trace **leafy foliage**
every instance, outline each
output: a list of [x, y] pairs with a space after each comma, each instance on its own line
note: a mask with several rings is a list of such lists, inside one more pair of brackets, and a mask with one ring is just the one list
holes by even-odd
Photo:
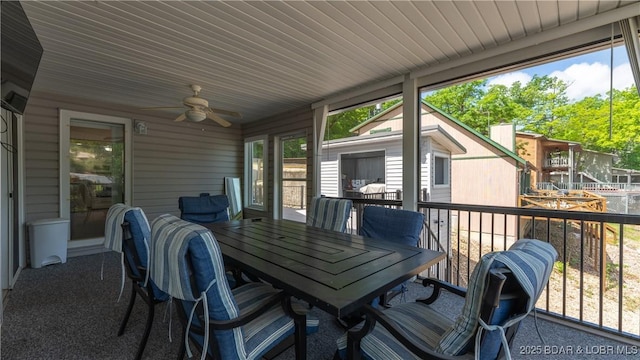
[[554, 77], [536, 75], [526, 85], [516, 82], [509, 87], [502, 85], [487, 85], [487, 80], [479, 80], [443, 89], [427, 95], [423, 99], [486, 135], [490, 125], [506, 122], [515, 124], [517, 129], [538, 133], [553, 138], [579, 142], [586, 149], [617, 154], [619, 160], [616, 166], [625, 168], [640, 169], [640, 98], [635, 87], [622, 90], [614, 90], [611, 105], [611, 120], [609, 99], [598, 95], [571, 103], [566, 95], [567, 84]]
[[[490, 126], [501, 123], [513, 123], [518, 130], [535, 132], [553, 138], [579, 142], [585, 149], [618, 154], [617, 167], [636, 169], [640, 170], [640, 100], [637, 89], [633, 87], [623, 90], [613, 90], [610, 119], [610, 103], [608, 95], [604, 98], [600, 95], [585, 98], [576, 102], [571, 102], [566, 94], [568, 84], [555, 77], [535, 75], [528, 83], [515, 82], [509, 87], [497, 84], [489, 85], [487, 79], [477, 80], [449, 87], [427, 94], [423, 99], [451, 116], [469, 125], [482, 134], [488, 135]], [[367, 106], [339, 113], [328, 117], [325, 140], [344, 138], [354, 135], [349, 130], [380, 112], [401, 101], [397, 99], [381, 103], [381, 107]]]
[[327, 117], [327, 122], [324, 140], [340, 139], [356, 135], [349, 131], [354, 127], [381, 112], [402, 101], [401, 99], [394, 99], [380, 103], [379, 106], [373, 105], [358, 108], [338, 113]]

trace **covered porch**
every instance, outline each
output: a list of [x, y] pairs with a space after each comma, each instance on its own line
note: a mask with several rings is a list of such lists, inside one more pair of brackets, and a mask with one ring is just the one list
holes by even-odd
[[[24, 114], [2, 111], [8, 129], [2, 137], [2, 256], [1, 260], [3, 349], [10, 357], [70, 357], [91, 354], [108, 359], [135, 352], [136, 337], [115, 338], [115, 326], [125, 302], [115, 303], [119, 267], [113, 254], [105, 254], [105, 268], [110, 274], [101, 282], [96, 267], [104, 250], [100, 237], [69, 241], [69, 262], [40, 269], [30, 269], [27, 224], [38, 219], [71, 217], [75, 196], [69, 181], [70, 122], [120, 125], [124, 133], [101, 135], [100, 141], [120, 144], [129, 153], [122, 159], [122, 179], [108, 194], [130, 205], [143, 208], [150, 220], [164, 213], [179, 214], [177, 197], [202, 193], [224, 194], [224, 178], [241, 179], [243, 217], [305, 218], [303, 212], [283, 207], [281, 192], [281, 147], [283, 139], [298, 137], [305, 139], [305, 200], [321, 193], [320, 169], [327, 115], [401, 94], [403, 102], [402, 200], [360, 200], [356, 202], [424, 211], [437, 231], [423, 233], [424, 246], [434, 246], [450, 255], [449, 261], [432, 272], [443, 277], [467, 276], [473, 256], [465, 256], [466, 271], [454, 262], [453, 244], [465, 243], [478, 235], [478, 254], [511, 237], [519, 237], [521, 219], [546, 219], [546, 230], [535, 230], [530, 236], [550, 238], [551, 228], [558, 225], [612, 222], [620, 226], [618, 244], [640, 225], [639, 216], [597, 217], [581, 214], [543, 213], [515, 208], [494, 208], [422, 202], [419, 187], [419, 93], [465, 81], [505, 73], [517, 68], [623, 43], [637, 54], [639, 1], [608, 2], [603, 0], [586, 3], [517, 1], [459, 2], [157, 2], [23, 2], [24, 10], [45, 50]], [[581, 302], [595, 291], [593, 308], [580, 305], [576, 313], [563, 309], [571, 302], [563, 298], [562, 309], [541, 305], [541, 312], [551, 313], [541, 332], [567, 341], [548, 345], [573, 347], [548, 348], [555, 360], [561, 350], [571, 359], [584, 344], [595, 354], [610, 355], [639, 340], [639, 314], [631, 314], [629, 328], [624, 310], [637, 300], [625, 300], [626, 290], [617, 290], [613, 324], [604, 319], [610, 305], [603, 289], [632, 280], [622, 244], [615, 263], [604, 261], [606, 237], [599, 237], [603, 243], [587, 243], [579, 236], [578, 259], [593, 245], [596, 250], [593, 271], [611, 282], [598, 283], [596, 289], [579, 288]], [[241, 112], [242, 118], [229, 118], [229, 128], [214, 121], [174, 121], [188, 111], [180, 100], [192, 94], [189, 85], [199, 84], [211, 107]], [[254, 202], [249, 187], [254, 185], [247, 144], [258, 139], [263, 146], [260, 153], [264, 171], [259, 179], [263, 197]], [[514, 354], [539, 358], [533, 319], [528, 319], [513, 348]], [[172, 358], [177, 347], [167, 342], [164, 332], [152, 335], [150, 358]], [[315, 355], [326, 360], [332, 353], [329, 340], [340, 332], [325, 318], [326, 338]], [[639, 61], [630, 61], [638, 84]], [[42, 327], [42, 335], [32, 339], [34, 324]], [[159, 105], [178, 109], [141, 110]], [[93, 227], [95, 218], [77, 220]], [[562, 262], [562, 267], [574, 265], [570, 257]], [[352, 217], [353, 229], [357, 229], [357, 210]], [[166, 329], [166, 324], [156, 324], [153, 331]], [[580, 280], [587, 273], [581, 269], [576, 275]], [[464, 241], [454, 235], [468, 233]]]

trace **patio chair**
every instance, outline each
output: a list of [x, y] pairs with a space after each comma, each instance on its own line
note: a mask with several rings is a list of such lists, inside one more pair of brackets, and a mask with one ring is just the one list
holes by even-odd
[[[363, 216], [362, 225], [359, 230], [359, 234], [366, 237], [393, 241], [412, 246], [418, 246], [419, 241], [424, 222], [424, 214], [414, 211], [395, 209], [377, 206], [366, 206], [363, 211]], [[382, 295], [379, 300], [380, 304], [384, 306], [389, 306], [389, 301], [394, 297], [405, 292], [407, 288], [407, 281]]]
[[[180, 218], [187, 221], [199, 224], [216, 223], [229, 221], [229, 201], [227, 195], [209, 195], [209, 193], [202, 193], [198, 196], [187, 196], [179, 197]], [[227, 280], [232, 288], [247, 281], [256, 281], [256, 278], [248, 275], [244, 276], [238, 269], [231, 267], [227, 267]]]
[[151, 266], [151, 276], [161, 288], [177, 300], [177, 311], [185, 331], [185, 338], [180, 350], [180, 359], [186, 353], [191, 357], [190, 343], [195, 345], [201, 353], [201, 359], [257, 359], [268, 353], [283, 351], [289, 344], [284, 341], [294, 335], [296, 350], [296, 359], [306, 355], [306, 335], [318, 330], [318, 320], [307, 316], [304, 306], [293, 303], [290, 311], [291, 297], [267, 284], [253, 282], [231, 289], [225, 279], [224, 265], [221, 250], [212, 233], [202, 226], [184, 221], [168, 214], [159, 216], [152, 222], [152, 244], [151, 251], [154, 260]]
[[187, 221], [200, 224], [229, 221], [229, 215], [228, 211], [229, 205], [229, 201], [227, 195], [210, 195], [207, 193], [202, 193], [198, 196], [185, 196], [179, 197], [180, 218]]
[[141, 297], [147, 306], [147, 317], [145, 327], [135, 358], [137, 360], [141, 359], [153, 324], [155, 305], [167, 301], [170, 297], [158, 288], [148, 277], [149, 254], [148, 247], [148, 242], [150, 238], [150, 231], [149, 224], [141, 208], [135, 208], [122, 204], [115, 204], [110, 208], [107, 223], [110, 230], [106, 233], [111, 234], [115, 231], [118, 222], [121, 232], [118, 241], [121, 245], [111, 244], [116, 247], [120, 246], [124, 270], [131, 281], [131, 294], [125, 315], [120, 325], [117, 336], [123, 335], [137, 297]]
[[[423, 286], [434, 286], [431, 297], [381, 310], [365, 304], [366, 320], [346, 333], [337, 341], [338, 347], [335, 358], [345, 358], [349, 352], [354, 360], [362, 357], [369, 359], [423, 359], [427, 358], [442, 359], [468, 358], [474, 355], [476, 359], [494, 359], [505, 357], [510, 360], [510, 347], [521, 320], [529, 314], [547, 283], [558, 253], [550, 244], [537, 240], [523, 239], [518, 241], [507, 251], [489, 253], [483, 256], [470, 277], [469, 288], [465, 289], [435, 279], [424, 279]], [[443, 289], [465, 298], [465, 305], [455, 321], [449, 313], [440, 312], [430, 305], [437, 300]]]
[[347, 228], [347, 223], [350, 217], [353, 204], [351, 200], [343, 199], [336, 199], [321, 197], [314, 197], [311, 201], [311, 205], [308, 207], [307, 212], [306, 225], [314, 227], [341, 232], [345, 232]]

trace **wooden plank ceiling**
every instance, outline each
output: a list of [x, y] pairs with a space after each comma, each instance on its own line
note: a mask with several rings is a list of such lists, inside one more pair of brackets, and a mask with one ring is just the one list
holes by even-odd
[[249, 122], [313, 103], [334, 94], [475, 54], [633, 3], [633, 1], [530, 1], [503, 0], [499, 1], [379, 1], [329, 2], [319, 1], [263, 2], [259, 1], [163, 2], [118, 1], [26, 2], [22, 4], [44, 48], [44, 54], [33, 90], [108, 102], [126, 107], [181, 106], [181, 99], [190, 94], [189, 84], [202, 85], [201, 95], [210, 100], [210, 106], [238, 111], [244, 115], [242, 122]]

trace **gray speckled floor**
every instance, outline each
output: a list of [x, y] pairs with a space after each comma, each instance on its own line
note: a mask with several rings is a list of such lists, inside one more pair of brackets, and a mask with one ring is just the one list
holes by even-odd
[[[5, 303], [2, 330], [1, 359], [119, 359], [133, 359], [144, 325], [146, 310], [142, 301], [137, 301], [124, 336], [116, 337], [120, 320], [126, 309], [130, 289], [127, 283], [122, 299], [116, 303], [120, 287], [120, 275], [119, 256], [113, 252], [104, 255], [104, 280], [100, 280], [100, 271], [103, 255], [98, 255], [70, 258], [66, 264], [58, 264], [38, 269], [25, 269]], [[634, 350], [630, 345], [616, 342], [547, 321], [539, 320], [539, 328], [546, 340], [546, 348], [536, 333], [533, 318], [529, 317], [523, 323], [513, 345], [512, 354], [514, 359], [605, 359], [640, 358], [640, 347], [634, 356], [614, 355], [620, 349]], [[144, 355], [144, 359], [176, 359], [181, 333], [179, 321], [174, 317], [171, 322], [165, 319], [165, 305], [158, 305], [156, 309], [156, 317]], [[312, 313], [320, 319], [320, 331], [308, 338], [308, 360], [332, 359], [335, 348], [335, 340], [343, 331], [330, 316], [317, 309], [312, 309]], [[449, 296], [437, 306], [450, 309], [459, 309], [462, 302]], [[291, 347], [277, 358], [283, 360], [294, 359], [294, 351]], [[414, 298], [421, 286], [412, 283], [407, 299]], [[172, 329], [173, 343], [168, 338], [170, 324]], [[577, 353], [580, 346], [582, 353]]]

